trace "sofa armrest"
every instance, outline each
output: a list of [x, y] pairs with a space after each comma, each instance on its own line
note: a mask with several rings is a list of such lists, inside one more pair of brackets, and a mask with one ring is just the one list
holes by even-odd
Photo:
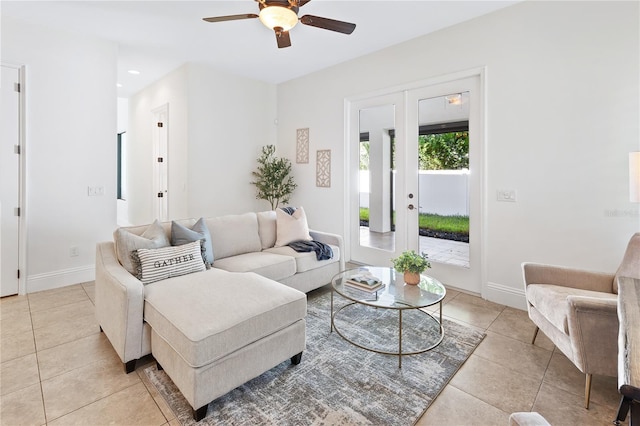
[[617, 310], [617, 299], [601, 298], [581, 296], [568, 296], [567, 301], [569, 308], [567, 319], [572, 348], [574, 353], [574, 363], [585, 373], [612, 376], [616, 376], [617, 370], [618, 333], [619, 325]]
[[338, 247], [340, 251], [340, 257], [339, 261], [340, 265], [340, 271], [345, 271], [344, 248], [343, 237], [337, 234], [311, 230], [309, 232], [313, 240], [326, 244], [333, 245]]
[[124, 363], [141, 358], [142, 353], [144, 294], [144, 285], [119, 264], [116, 257], [114, 242], [109, 242], [97, 243], [96, 252], [95, 305], [96, 317], [103, 331]]
[[613, 284], [614, 274], [589, 271], [559, 266], [525, 262], [522, 266], [525, 287], [531, 284], [546, 284], [562, 286], [573, 288], [609, 293], [613, 293]]

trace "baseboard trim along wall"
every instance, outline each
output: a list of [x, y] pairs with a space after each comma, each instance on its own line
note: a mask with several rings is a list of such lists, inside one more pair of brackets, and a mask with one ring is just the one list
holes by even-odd
[[27, 277], [26, 289], [27, 293], [53, 289], [95, 280], [95, 264], [60, 270], [44, 273], [31, 275]]
[[491, 282], [488, 282], [486, 289], [487, 294], [482, 296], [490, 301], [512, 307], [518, 309], [526, 310], [527, 309], [525, 293], [523, 287], [522, 289]]

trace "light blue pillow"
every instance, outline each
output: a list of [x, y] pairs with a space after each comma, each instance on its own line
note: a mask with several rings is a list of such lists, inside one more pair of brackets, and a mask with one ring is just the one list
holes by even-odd
[[172, 220], [171, 233], [171, 245], [176, 246], [182, 245], [200, 240], [204, 240], [204, 245], [205, 253], [204, 257], [205, 261], [208, 265], [213, 265], [214, 260], [214, 256], [210, 233], [206, 224], [204, 218], [200, 218], [191, 229]]

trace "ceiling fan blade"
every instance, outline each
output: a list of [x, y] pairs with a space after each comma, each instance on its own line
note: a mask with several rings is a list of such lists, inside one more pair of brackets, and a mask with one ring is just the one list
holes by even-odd
[[312, 26], [324, 29], [342, 33], [347, 34], [351, 34], [355, 30], [356, 24], [311, 15], [306, 15], [300, 18], [300, 22], [306, 25]]
[[273, 31], [275, 31], [278, 48], [283, 48], [290, 47], [291, 43], [290, 36], [288, 31], [282, 31], [281, 28], [278, 28]]
[[219, 16], [217, 17], [203, 18], [204, 21], [209, 22], [219, 22], [237, 20], [256, 18], [260, 17], [256, 14], [238, 14], [240, 15]]
[[312, 0], [299, 0], [298, 3], [298, 7], [301, 7], [310, 2]]

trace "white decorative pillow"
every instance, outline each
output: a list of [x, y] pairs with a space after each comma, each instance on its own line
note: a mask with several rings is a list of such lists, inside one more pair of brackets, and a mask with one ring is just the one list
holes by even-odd
[[114, 237], [118, 261], [128, 272], [134, 275], [136, 274], [135, 266], [132, 262], [131, 257], [132, 252], [138, 249], [150, 249], [170, 246], [170, 242], [162, 226], [158, 220], [155, 220], [141, 235], [137, 235], [130, 232], [124, 228], [118, 228], [114, 233]]
[[139, 249], [133, 252], [132, 256], [136, 269], [136, 277], [145, 284], [173, 277], [206, 270], [206, 266], [203, 259], [202, 244], [200, 240], [178, 246], [172, 246], [156, 249]]
[[276, 211], [265, 211], [263, 212], [258, 212], [257, 215], [258, 223], [259, 227], [258, 231], [260, 238], [263, 250], [274, 247], [276, 240], [277, 236], [277, 232]]
[[302, 207], [298, 207], [291, 215], [281, 209], [276, 209], [276, 235], [277, 235], [275, 247], [285, 246], [290, 243], [296, 241], [311, 241], [312, 239], [309, 233], [309, 230], [305, 213]]

